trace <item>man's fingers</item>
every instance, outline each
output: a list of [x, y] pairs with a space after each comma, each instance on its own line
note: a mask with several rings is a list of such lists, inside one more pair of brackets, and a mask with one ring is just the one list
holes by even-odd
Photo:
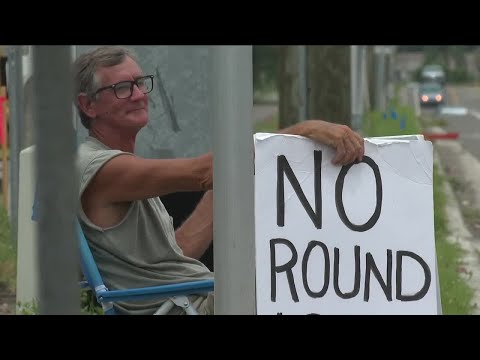
[[336, 151], [336, 155], [335, 156], [332, 160], [332, 163], [335, 165], [339, 164], [343, 160], [346, 151], [345, 146], [342, 139], [340, 139], [337, 143], [335, 147]]
[[336, 153], [333, 159], [332, 158], [332, 163], [336, 165], [340, 164], [344, 165], [349, 164], [355, 161], [362, 161], [364, 154], [364, 140], [359, 134], [355, 132], [350, 129], [346, 131], [340, 132], [336, 134], [336, 140], [333, 145], [336, 149]]
[[354, 159], [352, 160], [362, 161], [364, 154], [364, 140], [357, 133], [353, 132], [352, 133], [350, 137], [350, 138], [354, 147]]
[[362, 161], [364, 154], [364, 140], [359, 134], [354, 132], [354, 136], [357, 144], [358, 144], [357, 151], [357, 158], [355, 158], [359, 161]]
[[350, 136], [346, 136], [344, 140], [346, 153], [343, 160], [342, 164], [344, 165], [352, 163], [356, 158], [357, 157], [357, 153], [356, 142]]

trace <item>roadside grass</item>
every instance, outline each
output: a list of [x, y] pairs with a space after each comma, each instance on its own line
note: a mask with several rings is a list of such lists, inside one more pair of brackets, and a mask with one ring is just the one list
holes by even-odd
[[364, 117], [364, 126], [363, 130], [365, 135], [370, 137], [379, 136], [409, 135], [414, 134], [421, 134], [421, 128], [412, 108], [405, 106], [397, 106], [393, 107], [389, 107], [387, 112], [372, 111]]
[[446, 223], [447, 216], [445, 210], [445, 197], [442, 189], [444, 184], [447, 179], [439, 175], [437, 167], [434, 165], [434, 214], [435, 232], [437, 259], [439, 271], [440, 287], [443, 315], [463, 315], [470, 314], [473, 309], [471, 303], [473, 295], [473, 291], [460, 276], [464, 272], [461, 260], [464, 251], [457, 245], [447, 241], [448, 231]]

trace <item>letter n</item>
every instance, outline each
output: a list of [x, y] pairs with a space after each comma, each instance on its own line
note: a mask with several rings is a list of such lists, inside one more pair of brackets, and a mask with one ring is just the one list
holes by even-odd
[[302, 205], [317, 229], [321, 229], [322, 225], [322, 209], [321, 186], [321, 174], [322, 152], [315, 149], [314, 154], [314, 180], [315, 202], [315, 212], [311, 207], [289, 163], [284, 155], [279, 155], [277, 158], [277, 225], [283, 228], [285, 221], [285, 205], [284, 174], [287, 177]]

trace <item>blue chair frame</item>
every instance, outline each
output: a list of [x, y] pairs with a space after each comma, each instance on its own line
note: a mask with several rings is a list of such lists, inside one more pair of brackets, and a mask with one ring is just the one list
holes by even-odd
[[156, 314], [164, 314], [170, 310], [175, 305], [184, 308], [187, 314], [196, 315], [196, 310], [192, 308], [188, 302], [186, 295], [206, 293], [214, 290], [214, 280], [203, 280], [174, 284], [162, 285], [150, 287], [137, 288], [118, 290], [110, 290], [105, 286], [86, 239], [78, 220], [76, 220], [77, 238], [78, 236], [81, 263], [82, 271], [86, 279], [80, 286], [91, 288], [94, 293], [98, 303], [101, 304], [106, 315], [111, 315], [115, 314], [113, 304], [117, 301], [129, 301], [142, 300], [156, 298], [168, 298], [170, 302], [166, 301], [164, 305]]
[[[198, 314], [196, 310], [190, 304], [187, 295], [196, 294], [207, 293], [214, 290], [214, 279], [187, 282], [149, 287], [136, 288], [116, 290], [109, 290], [106, 286], [99, 271], [87, 240], [77, 217], [75, 224], [80, 256], [80, 263], [83, 275], [86, 280], [80, 282], [80, 288], [88, 288], [92, 290], [98, 303], [102, 306], [105, 315], [114, 315], [116, 314], [113, 304], [118, 301], [124, 301], [124, 302], [149, 299], [167, 299], [159, 309], [154, 313], [157, 315], [167, 314], [174, 306], [180, 306], [187, 314], [194, 315]], [[34, 203], [32, 207], [32, 221], [38, 221], [38, 211], [37, 191], [35, 191], [35, 196]]]

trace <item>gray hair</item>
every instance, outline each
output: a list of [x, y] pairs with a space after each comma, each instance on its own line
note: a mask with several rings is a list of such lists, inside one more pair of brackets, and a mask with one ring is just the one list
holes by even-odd
[[90, 127], [91, 118], [80, 109], [78, 101], [78, 94], [82, 93], [86, 93], [89, 99], [94, 100], [96, 91], [100, 86], [95, 72], [101, 67], [109, 67], [121, 64], [128, 56], [137, 62], [137, 57], [133, 51], [124, 47], [118, 46], [101, 46], [80, 55], [73, 64], [74, 80], [74, 87], [75, 103], [81, 119], [82, 125], [88, 130]]

